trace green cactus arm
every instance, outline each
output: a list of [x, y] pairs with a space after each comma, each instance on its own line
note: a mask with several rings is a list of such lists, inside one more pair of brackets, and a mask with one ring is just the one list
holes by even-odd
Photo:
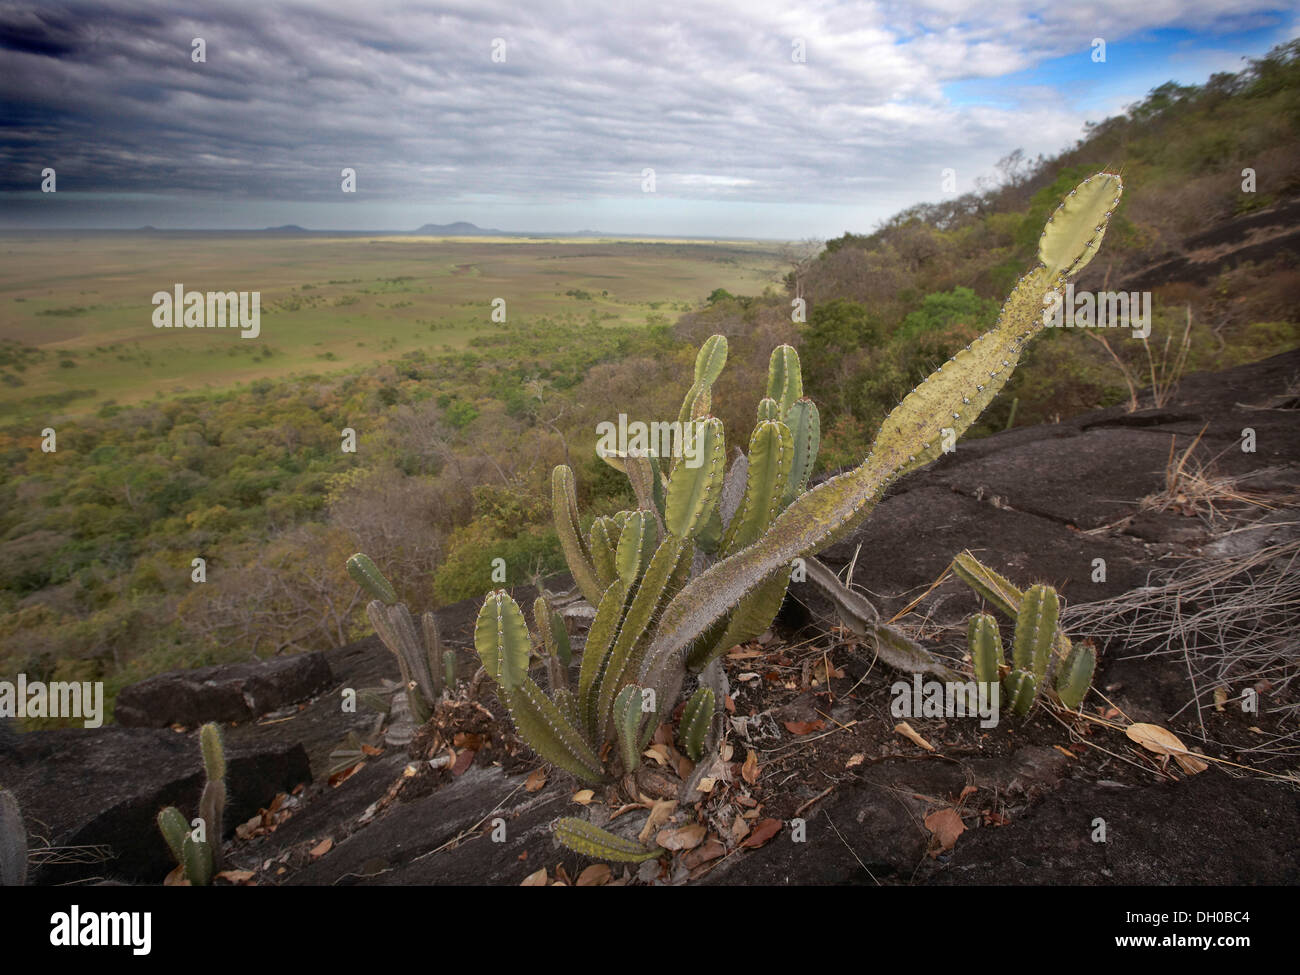
[[1100, 173], [1085, 180], [1068, 195], [1049, 219], [1040, 239], [1038, 251], [1039, 259], [1053, 277], [1054, 284], [1077, 273], [1095, 257], [1104, 236], [1109, 218], [1120, 201], [1122, 182], [1118, 174]]
[[422, 722], [427, 719], [437, 698], [426, 652], [418, 636], [408, 608], [402, 603], [387, 605], [378, 600], [372, 600], [367, 606], [367, 615], [381, 640], [397, 659], [402, 676], [417, 717]]
[[715, 695], [712, 689], [706, 686], [700, 686], [691, 697], [684, 708], [679, 732], [680, 738], [686, 753], [692, 760], [697, 762], [702, 758], [706, 739], [714, 714], [716, 703]]
[[1032, 673], [1022, 670], [1014, 669], [1003, 682], [1003, 690], [1006, 700], [1006, 705], [1019, 716], [1024, 716], [1032, 707], [1037, 695], [1038, 682]]
[[184, 865], [184, 843], [189, 833], [189, 824], [177, 808], [173, 806], [168, 806], [159, 812], [157, 819], [158, 828], [174, 858], [178, 865]]
[[1095, 651], [1085, 643], [1072, 649], [1057, 673], [1055, 689], [1062, 703], [1068, 708], [1078, 709], [1091, 685], [1095, 667]]
[[200, 798], [199, 813], [204, 822], [208, 845], [211, 847], [211, 857], [214, 869], [220, 871], [222, 864], [222, 840], [224, 832], [223, 819], [224, 808], [226, 801], [226, 788], [223, 780], [210, 780], [205, 785]]
[[570, 772], [582, 780], [592, 784], [601, 784], [606, 780], [600, 760], [578, 727], [542, 691], [526, 674], [515, 686], [501, 688], [501, 692], [517, 731], [542, 758]]
[[720, 496], [725, 462], [725, 448], [722, 424], [715, 416], [697, 422], [696, 429], [701, 462], [693, 468], [684, 462], [675, 466], [667, 489], [665, 523], [669, 534], [693, 539], [704, 527]]
[[770, 357], [768, 377], [767, 396], [778, 404], [777, 419], [784, 421], [795, 401], [803, 396], [802, 378], [799, 358], [795, 349], [788, 345], [782, 345], [774, 349]]
[[[693, 383], [684, 398], [678, 417], [679, 429], [684, 431], [688, 422], [701, 418], [709, 411], [710, 390], [725, 365], [727, 354], [727, 342], [724, 336], [714, 335], [704, 342], [697, 356]], [[669, 461], [669, 473], [677, 468], [680, 457], [676, 453]]]
[[[666, 698], [676, 698], [683, 677], [682, 657], [693, 642], [755, 587], [790, 565], [794, 558], [807, 556], [852, 531], [862, 521], [888, 484], [938, 445], [941, 429], [951, 426], [958, 437], [974, 420], [1009, 376], [1027, 340], [1043, 328], [1042, 301], [1050, 283], [1059, 284], [1042, 265], [1023, 277], [1009, 297], [996, 326], [956, 355], [946, 367], [916, 389], [888, 416], [868, 457], [859, 467], [823, 482], [794, 501], [755, 544], [715, 564], [686, 586], [665, 609], [655, 640], [647, 652], [639, 681]], [[1097, 215], [1103, 224], [1109, 212]]]
[[625, 772], [631, 772], [639, 765], [644, 742], [648, 736], [647, 731], [653, 732], [653, 722], [656, 712], [644, 712], [642, 705], [642, 688], [630, 683], [620, 690], [613, 703], [612, 714], [616, 735]]
[[733, 647], [758, 637], [771, 627], [785, 598], [789, 583], [788, 574], [776, 573], [747, 594], [726, 618], [726, 625], [715, 639], [699, 639], [685, 657], [688, 671], [699, 673], [711, 662]]
[[206, 886], [210, 885], [214, 870], [213, 845], [209, 842], [196, 842], [187, 835], [183, 845], [182, 860], [187, 878], [193, 886]]
[[1059, 613], [1059, 600], [1054, 588], [1042, 585], [1035, 585], [1025, 592], [1015, 630], [1013, 649], [1013, 659], [1016, 668], [1032, 672], [1037, 682], [1041, 683], [1046, 676], [1052, 646], [1056, 636]]
[[554, 468], [552, 479], [552, 505], [553, 515], [562, 551], [574, 580], [588, 602], [594, 606], [598, 604], [604, 591], [600, 584], [588, 550], [580, 532], [573, 471], [564, 464]]
[[626, 460], [626, 472], [635, 497], [640, 508], [651, 513], [657, 525], [662, 533], [665, 496], [657, 457], [649, 453], [631, 453]]
[[766, 529], [780, 509], [791, 474], [795, 458], [793, 433], [785, 423], [775, 420], [764, 420], [756, 426], [749, 445], [746, 487], [739, 509], [726, 528], [719, 551], [724, 557], [753, 543]]
[[639, 579], [649, 557], [649, 553], [654, 543], [654, 524], [652, 515], [647, 511], [639, 510], [632, 513], [624, 524], [615, 553], [616, 569], [619, 579], [626, 588], [631, 590]]
[[444, 658], [443, 649], [435, 615], [431, 611], [422, 613], [420, 619], [425, 651], [425, 669], [429, 672], [432, 688], [432, 698], [429, 703], [432, 707], [441, 696], [444, 684], [443, 677]]
[[389, 581], [378, 569], [370, 558], [362, 553], [356, 553], [347, 560], [346, 567], [349, 574], [360, 587], [374, 598], [390, 605], [397, 601], [395, 590]]
[[780, 403], [769, 396], [765, 396], [758, 402], [757, 413], [757, 422], [772, 421], [780, 420]]
[[819, 451], [820, 443], [820, 418], [818, 409], [812, 400], [804, 397], [794, 403], [785, 420], [792, 433], [794, 456], [792, 468], [781, 503], [781, 508], [788, 506], [794, 499], [805, 491]]
[[571, 817], [564, 817], [555, 824], [555, 837], [567, 848], [577, 853], [599, 860], [618, 862], [637, 863], [656, 858], [664, 852], [658, 847], [649, 849], [634, 841], [623, 838], [582, 820]]
[[968, 551], [960, 554], [952, 561], [952, 571], [975, 593], [1014, 621], [1018, 618], [1023, 592], [1003, 576], [982, 563]]
[[1004, 654], [1000, 636], [995, 618], [987, 614], [978, 614], [971, 617], [968, 626], [968, 646], [972, 659], [972, 666], [975, 679], [983, 684], [999, 681], [1000, 668], [1004, 661]]
[[206, 723], [200, 729], [200, 748], [206, 773], [209, 780], [224, 780], [226, 773], [226, 764], [223, 745], [219, 726], [214, 723]]
[[621, 581], [615, 581], [600, 602], [589, 630], [580, 666], [578, 690], [579, 707], [584, 719], [584, 726], [594, 735], [597, 729], [597, 713], [596, 702], [601, 678], [605, 671], [608, 659], [623, 620], [628, 591]]
[[613, 524], [613, 520], [605, 516], [594, 519], [587, 537], [588, 549], [591, 555], [593, 567], [599, 587], [604, 591], [611, 585], [617, 576], [614, 554], [614, 542], [609, 535], [609, 529]]
[[443, 652], [442, 660], [443, 668], [443, 676], [446, 688], [450, 690], [454, 696], [457, 679], [457, 657], [455, 651], [448, 649]]
[[514, 599], [502, 589], [488, 594], [477, 618], [475, 629], [475, 648], [488, 675], [500, 686], [507, 689], [517, 686], [527, 678], [531, 645], [531, 641], [523, 615]]
[[596, 731], [602, 731], [604, 724], [601, 716], [607, 715], [615, 696], [623, 685], [634, 678], [640, 663], [636, 650], [641, 647], [654, 619], [674, 592], [671, 584], [674, 576], [690, 563], [693, 553], [689, 540], [669, 534], [656, 551], [632, 600], [615, 640], [604, 670], [599, 679], [599, 688], [595, 698]]

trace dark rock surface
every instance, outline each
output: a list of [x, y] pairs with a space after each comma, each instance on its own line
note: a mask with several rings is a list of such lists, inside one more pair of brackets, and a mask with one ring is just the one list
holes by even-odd
[[333, 677], [324, 653], [306, 653], [267, 660], [236, 663], [161, 674], [123, 688], [116, 699], [115, 716], [117, 723], [126, 727], [167, 727], [174, 724], [193, 727], [209, 721], [224, 722], [246, 721], [308, 699], [332, 684]]
[[[102, 848], [84, 851], [87, 862], [53, 863], [33, 868], [30, 882], [58, 883], [98, 876], [157, 883], [174, 865], [156, 830], [155, 817], [164, 806], [175, 805], [188, 816], [195, 816], [204, 778], [197, 733], [181, 734], [170, 730], [130, 729], [110, 726], [97, 729], [64, 729], [21, 734], [14, 746], [0, 749], [0, 780], [18, 797], [33, 846]], [[267, 736], [251, 747], [226, 742], [228, 794], [224, 830], [228, 836], [237, 823], [255, 813], [279, 792], [290, 790], [311, 777], [303, 745]]]
[[[899, 747], [882, 690], [894, 678], [874, 675], [874, 683], [836, 701], [834, 718], [881, 726], [880, 751], [851, 766], [839, 761], [830, 782], [771, 784], [765, 802], [781, 789], [814, 798], [805, 813], [807, 843], [791, 843], [788, 825], [763, 848], [728, 855], [697, 879], [707, 884], [938, 884], [1299, 883], [1300, 793], [1292, 786], [1211, 770], [1173, 783], [1142, 772], [1125, 784], [1081, 777], [1077, 759], [1040, 739], [1058, 729], [1045, 717], [999, 729], [1002, 751], [982, 741], [937, 755]], [[1259, 490], [1295, 491], [1300, 484], [1300, 416], [1293, 398], [1300, 351], [1221, 373], [1186, 377], [1169, 407], [1129, 414], [1115, 407], [1054, 425], [1019, 429], [971, 443], [897, 484], [858, 533], [822, 555], [837, 570], [854, 563], [853, 579], [890, 616], [929, 588], [957, 553], [967, 548], [1014, 579], [1050, 581], [1074, 604], [1114, 596], [1144, 584], [1153, 569], [1207, 549], [1213, 538], [1203, 520], [1175, 512], [1138, 511], [1140, 499], [1163, 489], [1170, 446], [1182, 451], [1205, 429], [1195, 457], [1233, 475], [1263, 470]], [[303, 681], [287, 697], [243, 699], [243, 689], [260, 687], [256, 667], [215, 699], [243, 709], [225, 733], [232, 772], [227, 832], [297, 784], [310, 781], [275, 828], [229, 846], [230, 864], [257, 872], [260, 884], [517, 884], [542, 866], [576, 876], [588, 862], [558, 847], [550, 831], [556, 817], [583, 813], [571, 798], [580, 785], [555, 769], [537, 792], [490, 762], [436, 775], [426, 790], [399, 791], [404, 777], [427, 773], [415, 755], [390, 749], [371, 757], [341, 784], [326, 783], [330, 751], [352, 730], [363, 736], [375, 716], [342, 711], [340, 692], [398, 678], [396, 662], [374, 637], [324, 654], [331, 675]], [[172, 865], [152, 821], [161, 805], [195, 806], [202, 775], [194, 734], [124, 728], [7, 734], [0, 722], [0, 781], [17, 793], [31, 830], [56, 845], [100, 844], [114, 851], [109, 863], [40, 867], [32, 880], [43, 883], [107, 876], [157, 883]], [[202, 678], [193, 673], [158, 677], [154, 686], [196, 696], [191, 711], [171, 711], [162, 691], [123, 693], [117, 713], [194, 725], [211, 713]], [[1124, 709], [1158, 720], [1172, 713], [1177, 696], [1141, 673], [1155, 664], [1102, 657], [1102, 680], [1125, 684]], [[471, 647], [478, 599], [437, 611], [444, 642], [460, 652], [462, 679], [478, 669]], [[967, 801], [967, 829], [952, 850], [933, 857], [924, 817], [939, 806]], [[918, 610], [941, 626], [962, 619], [979, 604], [951, 578], [926, 595]], [[809, 624], [829, 607], [807, 585], [795, 585], [782, 617], [787, 632]], [[989, 826], [979, 812], [991, 802], [1014, 813], [1005, 825]], [[1245, 426], [1257, 431], [1257, 452], [1244, 455], [1237, 444]], [[1109, 843], [1092, 842], [1092, 820], [1106, 819]], [[785, 748], [790, 736], [778, 727], [768, 755]], [[1093, 559], [1106, 561], [1106, 580], [1093, 582]], [[1108, 731], [1107, 746], [1124, 751], [1123, 736]], [[256, 723], [249, 715], [298, 705]], [[519, 588], [515, 597], [526, 606], [534, 593]]]

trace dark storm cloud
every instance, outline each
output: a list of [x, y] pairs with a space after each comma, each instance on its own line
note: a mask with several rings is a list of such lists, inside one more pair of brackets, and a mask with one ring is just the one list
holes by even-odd
[[[60, 192], [202, 194], [220, 199], [338, 201], [341, 168], [354, 167], [362, 199], [428, 201], [514, 198], [555, 201], [638, 195], [642, 168], [655, 168], [659, 192], [700, 199], [854, 201], [867, 189], [996, 155], [1027, 140], [1058, 147], [1078, 134], [1079, 120], [1061, 110], [1060, 92], [1029, 92], [1008, 108], [952, 106], [942, 88], [955, 78], [996, 78], [1047, 58], [1086, 49], [1090, 37], [1172, 22], [1212, 24], [1215, 18], [1260, 5], [1228, 0], [1152, 0], [1136, 12], [1129, 0], [1045, 12], [1011, 1], [984, 27], [945, 0], [903, 5], [739, 0], [735, 3], [628, 5], [537, 0], [528, 4], [481, 0], [435, 4], [200, 2], [0, 4], [0, 191], [32, 191], [46, 166], [57, 168]], [[791, 63], [792, 39], [806, 40], [808, 63]], [[206, 41], [207, 63], [191, 62], [191, 40]], [[506, 41], [506, 63], [490, 60], [494, 37]]]

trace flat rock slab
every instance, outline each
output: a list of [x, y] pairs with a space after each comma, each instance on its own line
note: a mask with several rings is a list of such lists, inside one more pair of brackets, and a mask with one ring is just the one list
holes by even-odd
[[[27, 732], [0, 748], [0, 778], [19, 800], [29, 834], [29, 847], [89, 847], [81, 862], [50, 863], [32, 868], [29, 883], [56, 884], [101, 877], [158, 884], [175, 864], [156, 827], [155, 816], [164, 806], [175, 805], [188, 816], [196, 815], [204, 778], [197, 733], [182, 734], [167, 730], [104, 727]], [[228, 798], [223, 826], [226, 833], [270, 803], [275, 796], [311, 779], [307, 755], [300, 744], [267, 739], [254, 746], [226, 744]]]
[[116, 699], [115, 718], [121, 726], [162, 728], [175, 724], [193, 728], [208, 721], [222, 722], [247, 721], [276, 710], [308, 699], [332, 685], [333, 677], [324, 653], [311, 653], [165, 673], [123, 688]]
[[[1290, 784], [1232, 777], [1213, 768], [1179, 782], [1140, 788], [1118, 788], [1071, 780], [1008, 826], [970, 830], [959, 838], [948, 865], [929, 863], [917, 880], [933, 884], [1140, 885], [1214, 885], [1251, 884], [1294, 885], [1300, 882], [1300, 796]], [[1106, 842], [1093, 842], [1097, 818], [1105, 820]]]

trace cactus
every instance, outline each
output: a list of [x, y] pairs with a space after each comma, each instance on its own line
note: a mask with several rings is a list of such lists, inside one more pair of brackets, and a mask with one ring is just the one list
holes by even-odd
[[684, 709], [680, 728], [681, 742], [686, 753], [693, 761], [699, 761], [704, 753], [706, 738], [712, 721], [715, 708], [715, 695], [712, 689], [706, 686], [700, 686], [688, 701]]
[[[978, 594], [1005, 612], [1015, 622], [1012, 667], [1003, 682], [1003, 700], [1018, 716], [1028, 713], [1040, 689], [1045, 686], [1054, 654], [1058, 664], [1055, 683], [1056, 695], [1066, 707], [1077, 708], [1090, 688], [1095, 665], [1095, 651], [1087, 643], [1075, 648], [1059, 625], [1060, 599], [1052, 586], [1034, 585], [1023, 593], [1007, 580], [976, 560], [967, 552], [954, 559], [953, 570]], [[995, 618], [987, 614], [976, 614], [968, 623], [968, 642], [975, 679], [982, 683], [996, 681], [1005, 661]]]
[[977, 614], [971, 618], [968, 629], [968, 644], [971, 655], [974, 674], [977, 681], [986, 684], [998, 681], [1000, 670], [1004, 663], [1004, 654], [996, 620], [988, 614]]
[[28, 848], [26, 828], [18, 801], [8, 790], [0, 788], [0, 886], [22, 886], [26, 883]]
[[1016, 623], [1013, 650], [1013, 660], [1016, 668], [1031, 671], [1040, 684], [1046, 675], [1059, 615], [1059, 601], [1055, 590], [1050, 586], [1036, 585], [1026, 591]]
[[637, 842], [620, 837], [585, 821], [571, 817], [564, 817], [557, 822], [554, 829], [557, 839], [570, 850], [600, 860], [637, 863], [652, 859], [663, 853], [663, 849], [655, 848], [648, 849]]
[[1007, 704], [1016, 714], [1022, 716], [1028, 713], [1033, 704], [1037, 694], [1037, 680], [1032, 673], [1014, 668], [1003, 683], [1004, 696]]
[[356, 553], [347, 560], [346, 567], [349, 574], [358, 585], [373, 597], [390, 606], [397, 602], [395, 590], [389, 581], [378, 569], [370, 558], [362, 553]]
[[614, 702], [614, 720], [624, 769], [631, 772], [639, 763], [641, 754], [647, 746], [657, 724], [655, 712], [644, 710], [642, 688], [630, 683], [620, 691]]
[[1091, 646], [1086, 642], [1074, 648], [1058, 670], [1055, 688], [1058, 696], [1063, 704], [1070, 709], [1077, 709], [1082, 702], [1091, 684], [1095, 666], [1095, 652]]
[[419, 636], [407, 605], [397, 602], [385, 603], [381, 598], [370, 602], [366, 608], [367, 615], [381, 641], [396, 657], [412, 713], [420, 723], [427, 722], [443, 692], [444, 683], [454, 683], [454, 653], [443, 650], [434, 615], [428, 612], [421, 615]]
[[[1119, 176], [1102, 172], [1080, 184], [1052, 215], [1040, 239], [1039, 264], [1017, 281], [994, 327], [926, 378], [888, 415], [862, 464], [807, 490], [819, 443], [819, 415], [804, 393], [797, 352], [786, 345], [774, 350], [748, 456], [727, 468], [722, 423], [710, 413], [712, 388], [727, 360], [726, 338], [714, 335], [701, 346], [677, 420], [698, 439], [698, 465], [647, 456], [605, 457], [628, 476], [639, 508], [593, 522], [585, 537], [580, 530], [573, 471], [557, 466], [552, 475], [552, 506], [561, 547], [578, 587], [596, 611], [583, 653], [576, 691], [547, 698], [526, 674], [529, 637], [519, 609], [505, 592], [489, 593], [476, 632], [476, 648], [524, 736], [542, 756], [594, 783], [606, 779], [599, 755], [608, 739], [624, 737], [628, 686], [652, 690], [661, 714], [672, 711], [688, 672], [700, 672], [730, 647], [761, 634], [772, 622], [787, 592], [791, 562], [811, 555], [857, 529], [890, 483], [940, 455], [944, 442], [965, 432], [1003, 387], [1027, 344], [1043, 327], [1043, 306], [1095, 253], [1122, 189]], [[1055, 615], [1044, 592], [1035, 598], [1033, 619], [1016, 645], [1015, 701], [1017, 705], [1043, 681], [1056, 631]], [[1002, 588], [1000, 578], [972, 571], [962, 577], [986, 588], [994, 605], [1016, 616], [1024, 597]], [[876, 640], [897, 642], [900, 635], [873, 621]], [[917, 652], [902, 640], [895, 657], [915, 657]], [[683, 741], [691, 742], [694, 722], [684, 722]]]
[[199, 816], [202, 826], [202, 837], [197, 839], [193, 835], [200, 830], [190, 825], [180, 811], [170, 806], [160, 811], [156, 820], [160, 832], [177, 862], [183, 869], [186, 879], [194, 886], [207, 886], [222, 866], [223, 813], [226, 800], [226, 764], [220, 730], [216, 724], [207, 723], [200, 730], [200, 748], [206, 777], [199, 804]]

